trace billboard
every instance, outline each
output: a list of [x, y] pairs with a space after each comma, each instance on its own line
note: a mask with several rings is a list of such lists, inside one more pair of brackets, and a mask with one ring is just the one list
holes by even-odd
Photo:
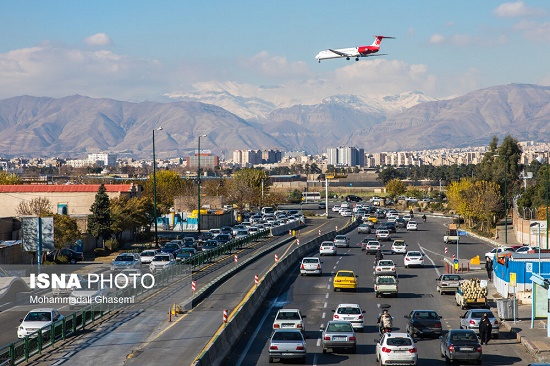
[[54, 250], [54, 234], [53, 217], [22, 217], [22, 247], [23, 251], [38, 251], [39, 239], [40, 236], [41, 250], [44, 251]]

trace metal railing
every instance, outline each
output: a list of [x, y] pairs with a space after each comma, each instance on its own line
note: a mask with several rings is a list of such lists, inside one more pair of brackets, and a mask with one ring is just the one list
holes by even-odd
[[113, 299], [128, 298], [136, 298], [148, 292], [156, 290], [160, 286], [169, 284], [182, 275], [191, 274], [192, 269], [210, 262], [217, 257], [230, 254], [235, 250], [240, 249], [269, 235], [271, 230], [267, 229], [260, 232], [255, 233], [245, 238], [235, 239], [213, 249], [197, 254], [163, 270], [154, 273], [154, 287], [149, 288], [148, 284], [137, 283], [137, 287], [132, 286], [120, 289], [105, 296], [106, 300], [101, 302], [94, 302], [21, 339], [0, 348], [0, 366], [15, 365], [28, 362], [30, 358], [53, 346], [57, 342], [63, 341], [75, 334], [126, 304]]

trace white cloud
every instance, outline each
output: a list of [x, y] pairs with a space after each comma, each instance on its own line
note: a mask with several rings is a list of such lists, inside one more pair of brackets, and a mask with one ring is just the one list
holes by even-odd
[[111, 41], [107, 34], [103, 33], [98, 33], [88, 37], [85, 39], [85, 43], [90, 46], [105, 46], [111, 44]]
[[516, 2], [510, 2], [504, 3], [500, 5], [493, 11], [496, 16], [501, 17], [511, 18], [515, 17], [536, 16], [542, 16], [546, 14], [544, 10], [539, 8], [531, 7], [526, 6], [523, 1], [518, 1]]
[[289, 62], [286, 57], [270, 55], [267, 51], [262, 51], [248, 59], [244, 59], [240, 61], [241, 66], [261, 76], [276, 80], [285, 80], [297, 77], [304, 77], [311, 74], [311, 71], [307, 63], [303, 61]]
[[442, 44], [445, 42], [445, 38], [443, 35], [439, 34], [435, 34], [430, 37], [429, 42], [433, 44]]
[[540, 23], [529, 21], [524, 20], [517, 23], [513, 26], [513, 29], [523, 32], [525, 37], [539, 41], [550, 42], [550, 23]]

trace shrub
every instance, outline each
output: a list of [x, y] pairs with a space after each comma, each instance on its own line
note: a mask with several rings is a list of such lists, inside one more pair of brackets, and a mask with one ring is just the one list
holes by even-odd
[[116, 251], [120, 248], [120, 244], [117, 239], [116, 239], [113, 238], [106, 241], [105, 242], [105, 247], [109, 249], [112, 252]]
[[103, 248], [96, 248], [95, 247], [94, 252], [96, 256], [96, 257], [100, 257], [105, 256], [107, 255], [107, 251]]

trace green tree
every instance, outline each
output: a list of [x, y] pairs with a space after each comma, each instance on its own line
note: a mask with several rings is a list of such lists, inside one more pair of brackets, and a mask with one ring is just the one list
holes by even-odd
[[[193, 185], [191, 181], [184, 182], [180, 174], [170, 170], [157, 170], [156, 175], [156, 187], [157, 215], [168, 213], [170, 208], [174, 206], [174, 198], [181, 195], [188, 196], [196, 195], [196, 185]], [[153, 202], [154, 190], [154, 178], [152, 173], [144, 183], [143, 195], [149, 197]], [[194, 189], [195, 193], [191, 193]]]
[[4, 171], [0, 171], [0, 185], [11, 185], [22, 184], [22, 181], [20, 177], [15, 174], [11, 173], [8, 173]]
[[134, 198], [119, 197], [110, 200], [111, 220], [111, 229], [120, 243], [123, 231], [130, 231], [135, 235], [141, 228], [150, 224], [153, 214], [153, 204], [148, 197]]
[[262, 179], [264, 182], [264, 196], [269, 194], [270, 183], [264, 170], [252, 168], [243, 168], [234, 174], [233, 178], [228, 185], [228, 198], [230, 203], [236, 204], [239, 208], [243, 208], [247, 204], [255, 206], [260, 206], [262, 203]]
[[389, 195], [391, 197], [395, 197], [401, 195], [406, 192], [407, 188], [407, 187], [404, 182], [399, 179], [395, 178], [387, 182], [385, 186], [386, 191]]
[[500, 187], [495, 182], [479, 181], [475, 181], [464, 193], [464, 197], [468, 202], [468, 213], [470, 220], [480, 224], [480, 230], [483, 231], [488, 229], [492, 226], [492, 221], [496, 213], [502, 209], [502, 200], [500, 194]]
[[77, 221], [73, 218], [68, 215], [55, 214], [53, 217], [54, 227], [54, 244], [57, 249], [61, 249], [68, 243], [74, 243], [76, 240], [81, 238], [81, 234], [77, 226]]
[[106, 192], [105, 184], [101, 184], [95, 197], [95, 200], [91, 207], [92, 214], [89, 216], [88, 223], [88, 232], [98, 240], [101, 236], [103, 245], [104, 247], [105, 240], [110, 237], [112, 232], [111, 227], [111, 219], [110, 200]]

